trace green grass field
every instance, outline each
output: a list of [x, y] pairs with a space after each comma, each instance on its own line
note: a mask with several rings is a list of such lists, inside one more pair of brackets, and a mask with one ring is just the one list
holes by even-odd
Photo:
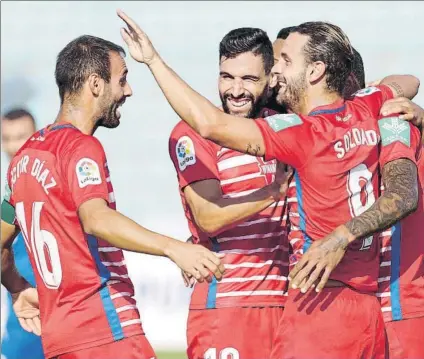
[[186, 353], [184, 352], [157, 352], [157, 358], [160, 359], [187, 359]]

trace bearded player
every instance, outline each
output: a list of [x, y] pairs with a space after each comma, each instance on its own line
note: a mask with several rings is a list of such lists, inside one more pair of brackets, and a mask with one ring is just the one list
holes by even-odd
[[[134, 287], [129, 277], [121, 249], [168, 257], [199, 280], [210, 280], [213, 274], [219, 280], [224, 270], [217, 255], [202, 246], [187, 244], [149, 231], [117, 212], [111, 179], [103, 147], [93, 135], [98, 126], [113, 128], [118, 126], [120, 117], [119, 108], [132, 93], [126, 78], [128, 72], [123, 58], [124, 50], [111, 42], [92, 36], [81, 36], [68, 44], [58, 55], [55, 74], [61, 101], [61, 107], [55, 123], [35, 133], [23, 146], [12, 159], [8, 172], [6, 196], [2, 204], [1, 220], [2, 283], [12, 295], [14, 309], [23, 329], [40, 335], [40, 320], [45, 357], [62, 359], [93, 358], [151, 359], [156, 357], [144, 334], [134, 295]], [[20, 230], [23, 235], [35, 274], [40, 301], [39, 310], [37, 292], [16, 272], [11, 244]]]
[[[290, 259], [299, 264], [294, 267], [293, 286], [286, 305], [276, 351], [271, 358], [296, 357], [385, 357], [383, 325], [378, 301], [373, 293], [377, 288], [378, 266], [378, 241], [368, 235], [392, 224], [417, 208], [417, 171], [414, 158], [409, 155], [400, 140], [380, 130], [378, 119], [379, 111], [384, 100], [397, 96], [414, 97], [420, 84], [413, 76], [393, 76], [383, 81], [382, 86], [361, 91], [350, 101], [344, 101], [342, 95], [347, 78], [350, 74], [353, 55], [350, 43], [345, 34], [336, 26], [320, 22], [305, 23], [297, 27], [286, 40], [279, 61], [272, 70], [276, 75], [273, 85], [279, 85], [278, 100], [300, 115], [276, 115], [254, 121], [231, 116], [220, 111], [181, 80], [161, 59], [142, 30], [122, 12], [117, 13], [128, 25], [128, 29], [121, 29], [121, 33], [136, 61], [146, 63], [172, 106], [179, 116], [204, 137], [229, 148], [288, 163], [295, 168], [301, 227], [305, 237], [299, 241], [301, 250]], [[378, 169], [381, 165], [386, 192], [378, 199]], [[411, 143], [420, 139], [415, 129], [405, 122]], [[302, 294], [320, 277], [316, 292], [302, 298]], [[338, 338], [336, 342], [324, 340], [319, 336], [320, 331]], [[379, 158], [379, 143], [389, 146], [385, 156]], [[353, 321], [358, 324], [346, 331], [343, 323]], [[380, 215], [387, 207], [391, 210], [390, 215]], [[366, 193], [367, 202], [361, 200], [361, 191]], [[402, 175], [393, 176], [394, 166]], [[363, 177], [367, 185], [360, 185]], [[373, 220], [367, 220], [370, 212]], [[406, 190], [403, 183], [408, 183]]]
[[[217, 252], [226, 254], [224, 265], [227, 273], [221, 282], [203, 283], [196, 284], [191, 299], [187, 328], [188, 354], [189, 359], [217, 358], [229, 356], [248, 359], [268, 358], [271, 352], [273, 337], [282, 314], [287, 287], [288, 263], [287, 220], [284, 197], [287, 185], [281, 172], [276, 174], [276, 160], [265, 162], [262, 158], [242, 153], [220, 146], [203, 138], [182, 120], [172, 131], [169, 143], [169, 152], [177, 173], [181, 198], [193, 240]], [[268, 83], [273, 61], [273, 51], [271, 42], [264, 30], [253, 28], [241, 28], [230, 31], [222, 40], [219, 49], [219, 76], [218, 85], [223, 111], [242, 118], [255, 118], [268, 110], [263, 107], [267, 100], [270, 90]]]

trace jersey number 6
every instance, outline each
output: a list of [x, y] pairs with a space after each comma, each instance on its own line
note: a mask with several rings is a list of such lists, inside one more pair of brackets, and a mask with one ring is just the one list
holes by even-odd
[[[57, 242], [52, 233], [40, 228], [40, 216], [44, 202], [34, 202], [32, 206], [31, 221], [29, 229], [27, 226], [23, 201], [16, 204], [15, 212], [27, 246], [30, 253], [33, 253], [37, 269], [46, 287], [53, 289], [57, 289], [61, 283], [62, 277], [62, 271], [60, 259]], [[46, 253], [50, 258], [51, 270], [49, 269], [46, 257]]]

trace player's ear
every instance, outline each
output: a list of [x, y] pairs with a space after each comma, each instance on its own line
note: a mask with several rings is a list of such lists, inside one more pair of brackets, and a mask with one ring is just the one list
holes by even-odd
[[94, 96], [96, 97], [100, 96], [103, 92], [104, 88], [104, 81], [98, 74], [94, 73], [92, 75], [91, 73], [88, 79], [88, 84], [91, 91]]
[[316, 61], [309, 65], [308, 66], [306, 75], [310, 83], [314, 84], [318, 82], [322, 79], [325, 74], [326, 69], [326, 65], [321, 61]]

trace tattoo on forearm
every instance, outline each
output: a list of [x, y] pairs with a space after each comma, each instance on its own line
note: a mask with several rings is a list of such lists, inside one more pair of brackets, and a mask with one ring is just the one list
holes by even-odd
[[260, 146], [257, 144], [255, 147], [255, 149], [250, 143], [247, 145], [246, 152], [247, 153], [254, 156], [258, 156], [258, 154], [260, 151]]
[[386, 229], [415, 210], [418, 203], [418, 190], [417, 169], [415, 164], [411, 161], [407, 159], [400, 159], [387, 163], [382, 170], [382, 176], [385, 190], [382, 196], [365, 212], [349, 221], [346, 225], [350, 232], [356, 236], [361, 238]]
[[393, 87], [396, 93], [399, 97], [404, 97], [404, 93], [401, 86], [397, 83], [395, 82], [393, 82], [389, 84], [392, 88]]

